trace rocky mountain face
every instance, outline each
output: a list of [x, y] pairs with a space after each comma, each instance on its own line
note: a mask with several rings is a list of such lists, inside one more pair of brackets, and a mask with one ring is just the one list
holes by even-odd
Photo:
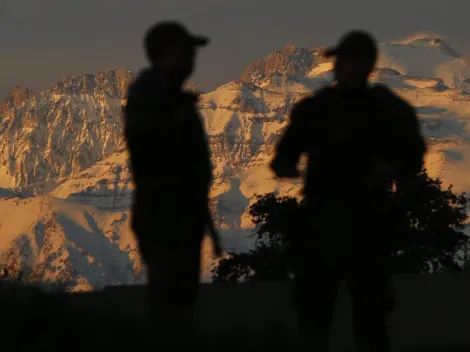
[[278, 91], [284, 93], [292, 92], [303, 93], [309, 93], [318, 87], [313, 81], [305, 80], [305, 77], [309, 75], [313, 70], [323, 64], [331, 62], [322, 56], [327, 47], [312, 48], [298, 48], [292, 45], [288, 45], [283, 48], [269, 55], [265, 58], [248, 66], [242, 74], [240, 78], [242, 81], [251, 83], [259, 87], [272, 91]]
[[[0, 211], [2, 215], [0, 245], [0, 258], [3, 268], [9, 275], [20, 276], [28, 280], [55, 283], [59, 282], [74, 290], [82, 291], [109, 285], [141, 283], [145, 281], [145, 268], [142, 262], [135, 239], [129, 226], [130, 212], [126, 211], [107, 210], [49, 196], [25, 196], [11, 195], [0, 200]], [[206, 240], [203, 245], [203, 254], [202, 265], [204, 277], [208, 277], [208, 273], [214, 264], [211, 243]]]
[[[0, 187], [17, 189], [38, 194], [46, 194], [63, 182], [77, 175], [117, 152], [123, 152], [125, 148], [122, 131], [121, 108], [124, 103], [128, 86], [134, 78], [134, 74], [126, 70], [116, 69], [104, 73], [80, 75], [66, 77], [45, 91], [36, 93], [26, 87], [15, 87], [0, 105]], [[188, 82], [185, 88], [194, 91], [199, 90], [194, 83]]]
[[[105, 73], [69, 76], [42, 92], [16, 86], [0, 104], [0, 247], [4, 257], [4, 263], [15, 271], [23, 271], [40, 279], [62, 280], [77, 288], [98, 287], [107, 284], [136, 282], [144, 276], [135, 242], [129, 227], [129, 212], [133, 188], [122, 131], [121, 106], [125, 104], [126, 88], [135, 77], [131, 72], [117, 69]], [[276, 141], [286, 126], [290, 109], [296, 101], [333, 81], [332, 63], [322, 57], [325, 47], [309, 49], [287, 46], [248, 66], [240, 77], [210, 92], [202, 93], [191, 81], [186, 85], [187, 89], [200, 92], [199, 106], [209, 139], [215, 170], [215, 180], [211, 195], [211, 205], [217, 224], [222, 230], [226, 247], [235, 250], [246, 250], [254, 240], [248, 235], [252, 225], [245, 211], [258, 193], [277, 192], [284, 195], [298, 195], [301, 182], [279, 182], [266, 167], [273, 154]], [[457, 191], [470, 191], [469, 166], [468, 124], [470, 120], [470, 75], [468, 58], [461, 57], [440, 38], [416, 37], [404, 42], [381, 44], [381, 55], [378, 68], [372, 75], [372, 81], [384, 83], [415, 105], [430, 145], [426, 165], [431, 175], [442, 177], [444, 182], [454, 184]], [[203, 260], [207, 275], [215, 260], [211, 257], [210, 244], [206, 244]]]
[[272, 83], [280, 78], [297, 77], [305, 76], [321, 63], [328, 62], [328, 59], [324, 58], [323, 54], [327, 47], [313, 48], [299, 48], [292, 45], [288, 45], [269, 55], [265, 58], [248, 66], [241, 76], [241, 80], [261, 86], [267, 83]]
[[44, 194], [61, 182], [92, 166], [97, 162], [106, 158], [124, 147], [120, 114], [121, 105], [126, 93], [126, 88], [133, 78], [132, 73], [121, 70], [114, 70], [96, 75], [79, 75], [66, 77], [45, 91], [37, 93], [25, 88], [16, 87], [4, 101], [1, 108], [0, 123], [0, 185], [6, 188], [10, 187], [35, 193]]
[[39, 196], [20, 199], [4, 199], [0, 205], [3, 216], [9, 217], [2, 219], [2, 236], [0, 240], [5, 268], [10, 274], [20, 274], [29, 279], [47, 282], [60, 282], [70, 287], [88, 287], [92, 282], [94, 286], [99, 286], [144, 281], [143, 268], [133, 237], [125, 225], [129, 214], [125, 213], [96, 211], [96, 208], [79, 206], [69, 202], [46, 196]]

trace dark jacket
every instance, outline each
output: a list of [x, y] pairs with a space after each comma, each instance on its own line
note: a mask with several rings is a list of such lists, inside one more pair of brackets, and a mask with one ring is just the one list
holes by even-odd
[[[414, 108], [383, 85], [378, 85], [360, 90], [346, 92], [334, 87], [325, 88], [298, 103], [293, 109], [290, 122], [277, 147], [277, 152], [272, 165], [282, 164], [286, 168], [296, 168], [301, 154], [306, 153], [309, 158], [304, 192], [309, 203], [331, 199], [369, 202], [375, 195], [367, 195], [364, 182], [374, 169], [378, 162], [385, 162], [397, 167], [397, 173], [393, 176], [397, 180], [405, 180], [417, 174], [421, 169], [426, 148]], [[385, 195], [388, 189], [383, 189], [377, 193]]]
[[136, 188], [135, 203], [146, 203], [145, 207], [152, 208], [156, 211], [163, 208], [175, 212], [174, 205], [185, 208], [182, 212], [189, 212], [207, 206], [207, 200], [211, 176], [210, 154], [202, 120], [196, 108], [197, 96], [191, 93], [182, 91], [179, 85], [173, 84], [163, 73], [145, 69], [136, 79], [129, 89], [127, 103], [124, 109], [124, 130], [130, 156], [131, 169]]

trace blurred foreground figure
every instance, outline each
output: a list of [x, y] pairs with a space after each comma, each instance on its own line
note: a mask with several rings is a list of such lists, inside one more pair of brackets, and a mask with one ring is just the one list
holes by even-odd
[[130, 155], [132, 173], [136, 187], [133, 206], [132, 226], [138, 240], [143, 258], [147, 266], [151, 315], [158, 328], [159, 338], [189, 333], [192, 326], [192, 310], [196, 299], [200, 274], [200, 262], [201, 242], [205, 229], [209, 223], [208, 196], [211, 179], [211, 168], [208, 144], [202, 121], [196, 107], [197, 95], [182, 90], [182, 85], [193, 72], [197, 47], [205, 46], [208, 42], [207, 38], [192, 35], [180, 24], [173, 22], [164, 22], [157, 24], [148, 31], [145, 38], [145, 49], [151, 66], [140, 73], [129, 89], [128, 98], [124, 113], [126, 138]]
[[329, 331], [340, 278], [346, 278], [353, 305], [355, 344], [358, 351], [390, 351], [385, 320], [393, 305], [387, 261], [389, 255], [388, 238], [387, 204], [389, 184], [393, 179], [404, 187], [409, 186], [421, 169], [426, 148], [414, 109], [383, 85], [369, 85], [368, 78], [376, 63], [377, 47], [374, 39], [364, 32], [354, 31], [344, 36], [337, 47], [327, 51], [326, 55], [336, 57], [335, 68], [336, 85], [319, 90], [315, 95], [300, 102], [293, 109], [290, 123], [278, 146], [277, 153], [271, 165], [278, 177], [300, 177], [297, 167], [301, 154], [306, 153], [309, 159], [304, 191], [306, 204], [302, 211], [294, 244], [296, 263], [295, 290], [294, 294], [301, 335], [307, 345], [321, 351], [329, 351]]

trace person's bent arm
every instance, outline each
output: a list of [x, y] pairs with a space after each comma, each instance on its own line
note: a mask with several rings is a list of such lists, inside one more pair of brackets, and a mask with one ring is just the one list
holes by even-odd
[[305, 150], [305, 139], [306, 125], [305, 120], [308, 116], [306, 106], [306, 101], [302, 101], [294, 107], [291, 116], [291, 120], [277, 146], [276, 153], [274, 158], [270, 165], [270, 167], [278, 178], [296, 178], [301, 176], [297, 166], [301, 155]]
[[414, 108], [405, 102], [404, 101], [400, 111], [400, 115], [396, 117], [399, 119], [398, 129], [397, 154], [397, 173], [396, 177], [398, 182], [406, 182], [414, 178], [422, 170], [424, 157], [426, 150], [426, 145], [421, 130], [420, 124]]

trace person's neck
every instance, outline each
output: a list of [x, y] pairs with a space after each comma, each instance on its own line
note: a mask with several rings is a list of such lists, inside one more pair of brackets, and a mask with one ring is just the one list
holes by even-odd
[[368, 80], [364, 80], [366, 81], [357, 82], [353, 84], [347, 84], [338, 82], [337, 85], [336, 85], [339, 90], [344, 91], [361, 91], [367, 89], [369, 84], [368, 85]]
[[185, 80], [185, 78], [180, 76], [179, 75], [174, 73], [171, 69], [167, 69], [169, 68], [162, 66], [154, 65], [149, 68], [156, 73], [166, 81], [171, 90], [181, 90]]

